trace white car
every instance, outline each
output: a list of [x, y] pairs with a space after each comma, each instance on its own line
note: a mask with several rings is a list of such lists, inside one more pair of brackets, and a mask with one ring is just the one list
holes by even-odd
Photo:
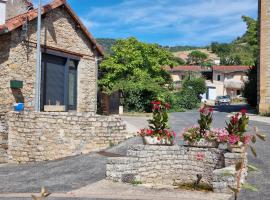
[[215, 104], [218, 105], [230, 105], [231, 103], [231, 101], [229, 97], [227, 96], [218, 96], [216, 99]]

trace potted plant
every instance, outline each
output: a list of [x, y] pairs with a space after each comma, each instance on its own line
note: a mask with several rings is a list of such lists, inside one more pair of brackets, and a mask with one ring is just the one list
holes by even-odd
[[246, 114], [246, 110], [244, 109], [243, 109], [238, 113], [237, 113], [230, 118], [229, 122], [226, 122], [227, 127], [226, 128], [229, 134], [228, 137], [228, 150], [232, 152], [236, 152], [240, 153], [244, 151], [244, 147], [249, 141], [251, 137], [250, 135], [246, 134], [246, 130], [248, 126], [249, 122], [249, 118]]
[[211, 127], [213, 119], [213, 108], [211, 107], [204, 106], [199, 110], [200, 112], [200, 118], [198, 121], [198, 125], [195, 125], [189, 128], [184, 129], [183, 136], [184, 141], [186, 141], [188, 146], [205, 147], [217, 147], [218, 145], [218, 134], [219, 134], [215, 129], [211, 129]]
[[175, 137], [175, 132], [171, 131], [168, 126], [168, 117], [167, 110], [170, 109], [170, 105], [168, 103], [164, 103], [161, 101], [152, 101], [152, 106], [153, 118], [149, 120], [148, 119], [149, 124], [149, 128], [141, 129], [139, 133], [139, 134], [143, 139], [145, 144], [152, 145], [173, 145]]

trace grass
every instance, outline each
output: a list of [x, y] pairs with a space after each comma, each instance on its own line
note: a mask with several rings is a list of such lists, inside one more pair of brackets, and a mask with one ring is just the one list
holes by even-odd
[[[213, 187], [211, 185], [204, 183], [200, 183], [197, 188], [196, 191], [212, 192], [213, 192]], [[173, 184], [179, 188], [179, 189], [190, 190], [194, 191], [195, 190], [194, 185], [194, 183], [184, 183], [180, 184], [177, 183]]]
[[141, 184], [142, 184], [142, 182], [137, 180], [133, 180], [133, 182], [132, 180], [130, 184], [132, 184], [134, 186]]

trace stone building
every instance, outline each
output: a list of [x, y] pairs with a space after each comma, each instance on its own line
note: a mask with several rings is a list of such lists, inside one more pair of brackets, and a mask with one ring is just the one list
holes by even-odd
[[262, 113], [270, 113], [270, 1], [268, 0], [259, 0], [259, 10], [260, 32], [259, 36], [260, 40], [260, 61], [258, 73], [258, 90], [259, 108], [259, 112]]
[[[0, 152], [6, 152], [0, 158], [6, 158], [11, 162], [20, 162], [50, 160], [100, 149], [105, 148], [113, 143], [117, 143], [125, 139], [125, 127], [120, 118], [111, 116], [107, 117], [96, 115], [97, 101], [97, 74], [98, 68], [97, 61], [103, 57], [102, 49], [65, 0], [55, 0], [51, 3], [42, 7], [41, 47], [42, 51], [41, 78], [41, 93], [40, 97], [41, 112], [34, 112], [35, 94], [37, 30], [37, 10], [30, 7], [26, 0], [16, 1], [25, 3], [16, 6], [24, 5], [26, 12], [18, 15], [4, 21], [0, 26], [0, 127]], [[25, 107], [24, 112], [19, 113], [13, 112], [13, 103], [24, 103]], [[5, 0], [0, 0], [0, 12], [9, 11], [9, 6]]]

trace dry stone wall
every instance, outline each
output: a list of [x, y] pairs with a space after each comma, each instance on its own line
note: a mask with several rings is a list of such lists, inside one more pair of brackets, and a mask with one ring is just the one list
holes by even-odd
[[[235, 171], [235, 164], [239, 161], [237, 153], [230, 153], [225, 150], [223, 150], [216, 148], [200, 148], [184, 146], [162, 146], [140, 145], [131, 146], [126, 157], [122, 157], [110, 158], [107, 164], [107, 169], [106, 173], [107, 179], [115, 181], [124, 182], [140, 181], [143, 183], [158, 185], [168, 185], [188, 183], [194, 183], [197, 179], [197, 175], [202, 175], [202, 182], [212, 186], [215, 192], [230, 192], [228, 189], [228, 185], [233, 186], [236, 184]], [[225, 163], [231, 163], [229, 167], [225, 168]], [[243, 181], [246, 174], [243, 174]], [[227, 154], [226, 158], [223, 154]]]
[[5, 116], [0, 114], [0, 163], [4, 163], [7, 162], [7, 151], [8, 143], [7, 145], [8, 141], [8, 134], [7, 125], [5, 120]]
[[9, 162], [27, 162], [36, 161], [53, 160], [69, 156], [82, 154], [106, 148], [112, 144], [116, 144], [126, 139], [125, 125], [118, 116], [100, 116], [89, 113], [66, 113], [47, 113], [25, 112], [21, 113], [11, 112], [7, 114], [8, 120], [8, 152]]

